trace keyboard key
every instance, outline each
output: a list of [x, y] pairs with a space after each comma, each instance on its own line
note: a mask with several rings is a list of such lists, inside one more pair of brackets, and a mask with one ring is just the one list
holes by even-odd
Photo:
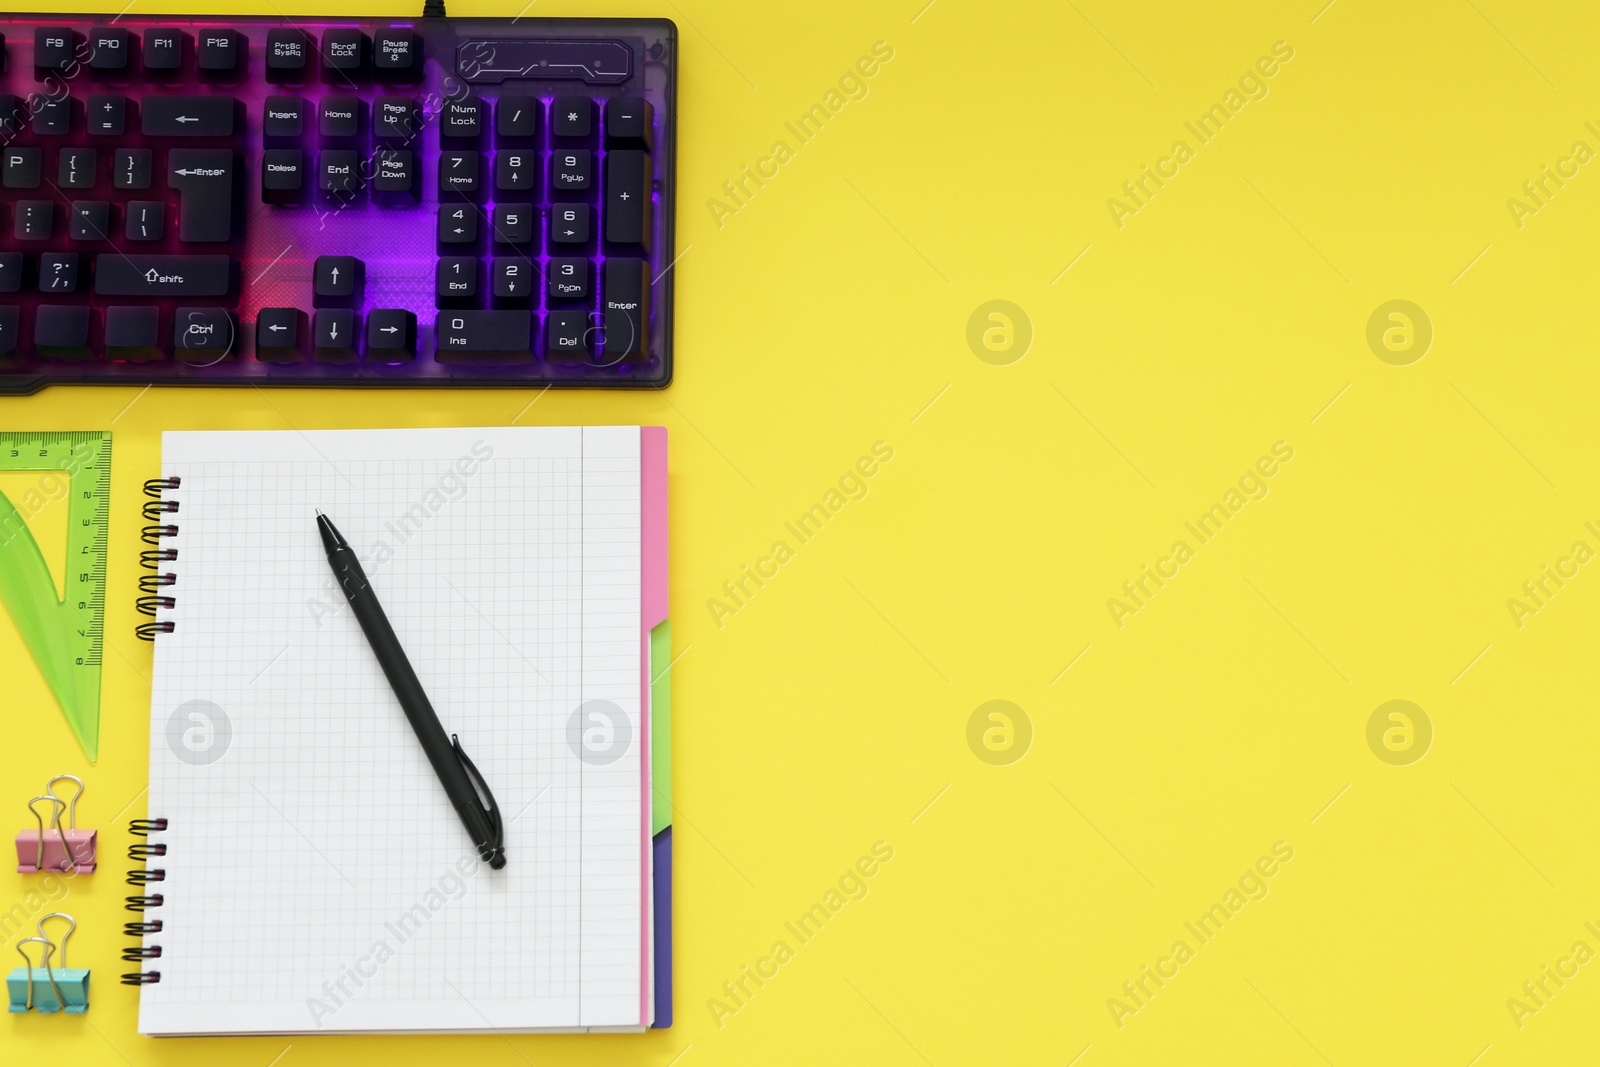
[[88, 344], [90, 324], [90, 309], [86, 306], [41, 305], [36, 311], [34, 328], [34, 345], [45, 358], [77, 360], [94, 358]]
[[152, 28], [145, 31], [143, 41], [143, 67], [146, 72], [161, 75], [174, 74], [182, 69], [184, 48], [184, 35], [179, 31], [161, 28]]
[[604, 352], [610, 362], [646, 358], [650, 355], [649, 323], [650, 269], [646, 260], [612, 258], [605, 261], [603, 298], [605, 335]]
[[201, 365], [211, 365], [227, 357], [234, 349], [236, 336], [232, 315], [224, 308], [212, 307], [179, 307], [174, 314], [174, 350], [178, 358], [186, 362]]
[[478, 293], [478, 261], [475, 257], [457, 256], [448, 256], [440, 258], [436, 271], [436, 300], [440, 307], [469, 307]]
[[441, 205], [438, 216], [438, 230], [437, 237], [440, 244], [447, 245], [471, 245], [476, 241], [478, 212], [476, 207], [465, 205]]
[[113, 161], [113, 187], [119, 190], [141, 190], [150, 188], [152, 171], [152, 151], [148, 149], [118, 149], [115, 153]]
[[352, 362], [358, 358], [356, 346], [358, 329], [355, 312], [348, 309], [324, 309], [316, 311], [313, 321], [314, 357], [318, 362]]
[[480, 192], [479, 167], [479, 154], [474, 152], [445, 152], [440, 155], [438, 183], [441, 197], [451, 194], [474, 197]]
[[605, 239], [611, 243], [643, 246], [647, 252], [650, 246], [652, 165], [651, 157], [641, 150], [620, 149], [608, 152], [605, 159], [606, 180], [605, 197]]
[[230, 294], [235, 271], [230, 256], [212, 254], [190, 255], [165, 255], [118, 252], [95, 256], [94, 271], [94, 293], [105, 296], [158, 297], [222, 297]]
[[216, 95], [172, 95], [168, 96], [148, 96], [143, 99], [141, 109], [141, 130], [146, 137], [230, 137], [234, 131], [237, 102], [233, 97]]
[[227, 149], [173, 149], [168, 154], [168, 184], [180, 193], [180, 205], [178, 235], [182, 242], [213, 243], [230, 241], [232, 235], [234, 211], [235, 153]]
[[552, 192], [581, 191], [589, 189], [592, 183], [592, 155], [588, 149], [559, 150], [552, 155], [550, 166], [550, 183]]
[[405, 149], [381, 149], [374, 155], [374, 196], [380, 203], [401, 204], [415, 203], [419, 199], [417, 170], [413, 152]]
[[493, 236], [495, 241], [501, 244], [514, 246], [530, 244], [534, 237], [534, 227], [535, 209], [532, 204], [499, 204], [494, 207], [493, 220]]
[[55, 74], [69, 74], [75, 66], [75, 54], [78, 40], [77, 36], [70, 28], [61, 26], [38, 27], [35, 31], [34, 64], [36, 75]]
[[9, 356], [17, 351], [20, 338], [20, 308], [16, 306], [0, 306], [0, 358]]
[[491, 271], [491, 291], [497, 306], [526, 307], [533, 295], [533, 264], [525, 258], [498, 257], [493, 260]]
[[572, 204], [552, 204], [551, 209], [551, 243], [564, 245], [583, 244], [589, 240], [589, 226], [590, 210], [588, 204]]
[[0, 171], [0, 186], [11, 189], [35, 189], [41, 184], [41, 150], [34, 147], [6, 148], [3, 158], [3, 171]]
[[537, 118], [542, 106], [536, 97], [507, 95], [501, 97], [496, 105], [496, 134], [499, 141], [530, 140], [537, 134]]
[[421, 80], [422, 72], [422, 49], [415, 31], [400, 29], [381, 31], [374, 38], [372, 64], [375, 77], [381, 81], [400, 84]]
[[78, 288], [79, 258], [78, 253], [62, 252], [48, 252], [40, 255], [38, 287], [41, 292], [57, 295], [75, 292]]
[[110, 204], [105, 201], [73, 201], [69, 209], [69, 236], [76, 241], [103, 241], [108, 239], [109, 231]]
[[31, 122], [32, 132], [39, 135], [58, 136], [69, 134], [71, 130], [72, 102], [70, 98], [40, 100], [33, 107]]
[[267, 34], [265, 56], [266, 80], [273, 84], [298, 83], [306, 80], [307, 70], [313, 47], [309, 35], [297, 28], [272, 29]]
[[298, 362], [302, 359], [301, 338], [305, 314], [296, 308], [278, 308], [262, 308], [258, 315], [256, 331], [256, 360], [268, 362]]
[[13, 234], [15, 240], [47, 240], [53, 235], [54, 205], [51, 201], [22, 200], [15, 203], [15, 210]]
[[420, 132], [416, 101], [409, 97], [385, 96], [374, 99], [373, 108], [374, 136], [381, 140], [400, 143], [410, 142]]
[[161, 201], [132, 201], [127, 204], [124, 232], [126, 240], [136, 242], [154, 242], [164, 238], [165, 203]]
[[587, 259], [572, 257], [556, 257], [549, 260], [547, 271], [547, 287], [549, 297], [553, 300], [586, 300], [590, 295], [591, 262]]
[[344, 95], [324, 97], [319, 103], [319, 132], [324, 139], [347, 139], [356, 137], [360, 131], [362, 103], [357, 97]]
[[653, 107], [646, 99], [635, 97], [618, 97], [607, 100], [605, 107], [605, 140], [607, 148], [635, 148], [648, 151], [653, 147]]
[[520, 151], [496, 153], [496, 193], [525, 192], [535, 188], [537, 175], [536, 159], [531, 154]]
[[592, 322], [590, 313], [586, 311], [554, 310], [549, 313], [547, 321], [546, 351], [551, 357], [566, 356], [577, 356], [586, 360], [590, 357], [589, 338]]
[[105, 310], [105, 346], [107, 359], [131, 361], [157, 360], [167, 358], [159, 339], [159, 309], [152, 306], [112, 306]]
[[440, 312], [436, 325], [436, 358], [440, 363], [491, 365], [524, 363], [533, 361], [532, 334], [533, 314], [526, 310], [464, 310]]
[[359, 155], [357, 151], [348, 149], [335, 149], [319, 152], [318, 159], [319, 190], [327, 196], [348, 201], [359, 195], [362, 185]]
[[88, 131], [91, 135], [104, 136], [122, 136], [125, 130], [127, 100], [125, 96], [109, 94], [92, 94], [87, 98], [86, 109]]
[[342, 82], [353, 81], [365, 78], [368, 61], [368, 39], [365, 33], [356, 29], [341, 28], [324, 31], [321, 44], [321, 62], [325, 80]]
[[20, 129], [22, 124], [18, 99], [14, 94], [0, 93], [0, 136], [8, 139], [16, 134]]
[[92, 148], [65, 148], [58, 153], [57, 185], [62, 189], [83, 189], [92, 188], [96, 182], [97, 150]]
[[355, 294], [361, 264], [353, 255], [318, 256], [314, 264], [314, 280], [313, 291], [316, 298], [349, 299]]
[[476, 140], [481, 136], [483, 121], [483, 102], [477, 98], [470, 97], [461, 100], [457, 100], [446, 103], [441, 116], [441, 136], [464, 140]]
[[243, 72], [245, 54], [248, 47], [246, 39], [240, 34], [230, 29], [206, 29], [197, 34], [197, 67], [204, 74], [224, 78]]
[[20, 291], [22, 285], [23, 269], [23, 254], [19, 252], [0, 252], [0, 293], [15, 293]]
[[366, 354], [368, 362], [393, 363], [407, 363], [412, 361], [416, 354], [416, 317], [411, 311], [402, 309], [376, 309], [367, 314], [366, 343]]
[[287, 204], [299, 203], [304, 199], [305, 179], [305, 169], [302, 149], [267, 149], [263, 151], [262, 174], [262, 195], [264, 203]]
[[264, 104], [263, 115], [263, 136], [271, 138], [295, 139], [300, 137], [304, 128], [305, 99], [293, 96], [268, 96]]
[[88, 41], [90, 70], [97, 73], [110, 74], [121, 73], [128, 68], [130, 48], [128, 30], [118, 27], [98, 27], [90, 31]]
[[551, 128], [553, 136], [576, 139], [588, 138], [592, 130], [593, 102], [589, 97], [567, 96], [559, 96], [554, 99], [552, 110]]

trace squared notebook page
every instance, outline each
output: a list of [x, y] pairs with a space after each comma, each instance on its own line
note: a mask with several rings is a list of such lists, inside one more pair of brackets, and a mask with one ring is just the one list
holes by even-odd
[[[640, 429], [610, 427], [278, 432], [171, 432], [163, 435], [163, 476], [180, 478], [175, 538], [173, 633], [158, 637], [153, 676], [149, 815], [167, 818], [165, 871], [159, 933], [161, 982], [141, 989], [141, 1033], [311, 1032], [629, 1027], [642, 1026], [648, 870], [640, 632]], [[355, 549], [447, 732], [456, 734], [494, 792], [506, 824], [507, 867], [498, 873], [481, 863], [330, 572], [313, 518], [320, 506]], [[611, 732], [584, 742], [582, 729], [610, 722]]]

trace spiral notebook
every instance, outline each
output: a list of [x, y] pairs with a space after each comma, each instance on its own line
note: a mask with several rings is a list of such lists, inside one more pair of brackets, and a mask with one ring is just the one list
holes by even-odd
[[[147, 484], [142, 635], [155, 639], [148, 818], [136, 824], [138, 940], [139, 1032], [154, 1034], [633, 1030], [670, 1024], [670, 835], [666, 745], [666, 432], [658, 427], [573, 427], [281, 432], [170, 432], [163, 435], [162, 477]], [[313, 521], [321, 507], [352, 543], [447, 732], [456, 734], [494, 792], [506, 823], [507, 867], [489, 870], [456, 815], [332, 577]]]

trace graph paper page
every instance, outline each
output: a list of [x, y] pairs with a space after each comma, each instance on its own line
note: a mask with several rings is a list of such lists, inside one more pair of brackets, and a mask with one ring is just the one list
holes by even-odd
[[[141, 1033], [420, 1031], [641, 1026], [645, 896], [640, 627], [640, 430], [620, 427], [278, 432], [180, 432], [164, 434], [163, 476], [179, 478], [171, 563], [174, 631], [157, 638], [152, 701], [150, 816], [170, 823], [150, 840], [167, 844], [158, 917], [161, 982], [141, 989]], [[330, 572], [313, 519], [320, 507], [352, 545], [437, 712], [491, 786], [506, 824], [507, 867], [496, 872], [480, 861]]]

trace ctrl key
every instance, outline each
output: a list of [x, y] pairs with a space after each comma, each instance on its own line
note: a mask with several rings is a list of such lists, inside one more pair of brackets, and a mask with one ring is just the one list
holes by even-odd
[[89, 346], [90, 310], [87, 306], [42, 305], [37, 309], [34, 332], [34, 344], [39, 355], [45, 358], [65, 360], [85, 360], [94, 358]]
[[186, 363], [202, 366], [210, 366], [230, 356], [235, 348], [235, 329], [231, 314], [224, 308], [179, 307], [174, 314], [174, 350], [178, 358]]

